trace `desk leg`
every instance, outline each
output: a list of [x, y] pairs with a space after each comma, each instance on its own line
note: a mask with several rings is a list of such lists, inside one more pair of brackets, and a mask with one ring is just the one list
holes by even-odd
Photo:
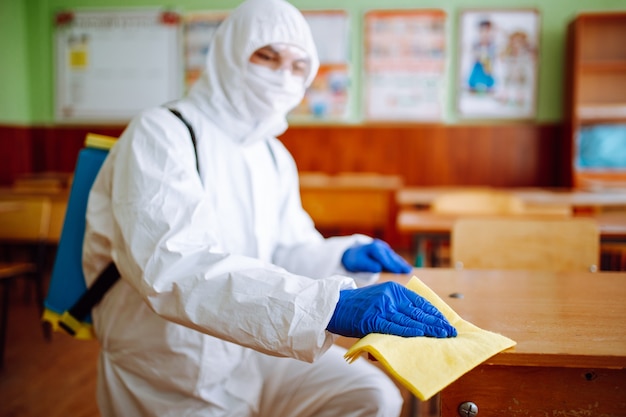
[[409, 411], [409, 416], [412, 417], [421, 417], [420, 414], [420, 401], [412, 394], [411, 393]]
[[423, 402], [413, 395], [412, 394], [410, 400], [409, 413], [410, 417], [440, 417], [440, 395], [438, 394], [427, 401]]
[[435, 267], [439, 267], [440, 265], [441, 242], [439, 237], [434, 237], [436, 238], [431, 238], [430, 243], [431, 241], [430, 254], [430, 266]]
[[415, 233], [414, 238], [415, 256], [414, 267], [425, 267], [426, 248], [425, 250], [426, 243], [425, 239], [423, 239], [421, 235]]
[[0, 286], [0, 290], [2, 291], [2, 295], [0, 301], [0, 366], [0, 370], [3, 369], [4, 361], [4, 354], [6, 339], [6, 334], [8, 321], [9, 307], [9, 288], [12, 283], [12, 279], [8, 278], [3, 278], [5, 279], [1, 279]]

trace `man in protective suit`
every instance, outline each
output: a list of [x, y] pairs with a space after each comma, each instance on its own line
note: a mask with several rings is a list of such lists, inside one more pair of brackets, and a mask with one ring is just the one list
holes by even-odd
[[220, 26], [210, 44], [205, 72], [186, 97], [168, 106], [179, 111], [192, 127], [197, 140], [197, 157], [186, 125], [164, 106], [146, 110], [133, 119], [107, 157], [89, 195], [83, 262], [87, 285], [113, 260], [122, 277], [93, 311], [94, 329], [101, 344], [97, 397], [102, 416], [269, 416], [398, 416], [403, 401], [395, 385], [378, 368], [365, 361], [346, 364], [342, 349], [333, 344], [337, 334], [358, 337], [374, 332], [411, 336], [453, 337], [456, 331], [433, 306], [406, 288], [392, 283], [370, 285], [380, 271], [407, 273], [411, 267], [383, 242], [360, 236], [323, 239], [300, 204], [297, 170], [292, 157], [275, 137], [286, 129], [285, 114], [299, 103], [317, 71], [318, 59], [309, 28], [299, 11], [284, 0], [249, 0], [240, 5]]

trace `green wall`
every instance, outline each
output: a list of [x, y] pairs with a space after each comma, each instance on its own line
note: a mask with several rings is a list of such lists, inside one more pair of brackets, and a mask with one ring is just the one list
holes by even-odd
[[[153, 0], [0, 0], [0, 44], [4, 61], [0, 69], [0, 123], [34, 124], [39, 125], [53, 123], [53, 95], [54, 83], [52, 43], [52, 20], [55, 12], [61, 9], [87, 7], [135, 7], [160, 5]], [[538, 98], [538, 122], [556, 122], [562, 118], [562, 103], [564, 64], [565, 38], [567, 24], [579, 11], [626, 10], [626, 0], [551, 0], [545, 1], [515, 0], [436, 0], [386, 0], [383, 8], [434, 8], [444, 9], [448, 14], [448, 61], [445, 122], [458, 123], [455, 109], [456, 59], [457, 34], [456, 25], [460, 10], [467, 8], [535, 8], [540, 11], [541, 21]], [[366, 10], [382, 8], [379, 0], [290, 0], [293, 4], [302, 9], [346, 9], [351, 16], [353, 83], [358, 87], [361, 80], [360, 62], [362, 56], [361, 43], [363, 26], [361, 17]], [[177, 0], [174, 5], [182, 11], [213, 9], [230, 9], [239, 4], [240, 0]], [[354, 88], [355, 99], [354, 103], [360, 103], [360, 89]], [[353, 110], [357, 121], [362, 113], [356, 104]], [[161, 5], [170, 5], [175, 2], [168, 2]]]
[[25, 2], [18, 0], [0, 0], [0, 51], [1, 55], [0, 74], [0, 123], [17, 124], [31, 120], [30, 86], [29, 84], [30, 76], [29, 72], [27, 28], [26, 6]]

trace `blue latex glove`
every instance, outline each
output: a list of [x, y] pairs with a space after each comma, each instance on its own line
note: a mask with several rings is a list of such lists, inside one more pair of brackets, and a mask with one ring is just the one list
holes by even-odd
[[342, 290], [337, 305], [327, 328], [330, 332], [344, 336], [360, 338], [370, 333], [376, 333], [389, 334], [406, 337], [426, 336], [442, 338], [457, 336], [456, 329], [450, 324], [440, 311], [425, 299], [407, 288], [395, 282], [387, 282], [357, 289]]
[[370, 244], [357, 245], [349, 248], [343, 253], [341, 261], [345, 269], [351, 272], [367, 272], [376, 273], [385, 271], [395, 273], [408, 273], [413, 269], [403, 258], [391, 249], [387, 243], [378, 239], [374, 239]]

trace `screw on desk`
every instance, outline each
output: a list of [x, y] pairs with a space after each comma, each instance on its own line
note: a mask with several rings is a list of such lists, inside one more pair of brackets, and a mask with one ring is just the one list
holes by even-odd
[[472, 402], [468, 401], [460, 404], [458, 408], [458, 413], [460, 417], [473, 417], [477, 416], [478, 412], [478, 408], [476, 404]]

